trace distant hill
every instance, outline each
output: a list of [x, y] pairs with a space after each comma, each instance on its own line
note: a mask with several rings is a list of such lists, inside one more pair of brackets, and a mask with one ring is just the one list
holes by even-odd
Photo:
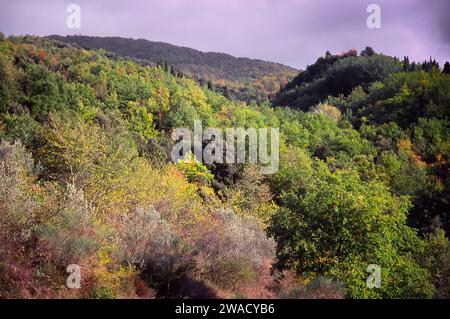
[[307, 111], [312, 106], [322, 101], [329, 96], [349, 95], [358, 85], [367, 90], [369, 86], [376, 81], [380, 81], [390, 74], [402, 70], [402, 64], [398, 59], [380, 54], [375, 53], [372, 48], [369, 47], [362, 51], [360, 55], [353, 49], [346, 53], [339, 55], [332, 55], [328, 50], [324, 57], [319, 57], [315, 63], [307, 67], [305, 71], [300, 72], [296, 77], [278, 92], [272, 102], [275, 106], [290, 106]]
[[177, 46], [166, 43], [149, 41], [142, 39], [136, 39], [114, 37], [67, 36], [51, 35], [49, 38], [68, 43], [73, 43], [88, 49], [103, 49], [110, 52], [156, 64], [166, 65], [184, 73], [221, 91], [229, 97], [249, 102], [253, 100], [258, 101], [264, 100], [269, 95], [275, 94], [280, 88], [286, 84], [297, 74], [298, 70], [281, 64], [254, 59], [244, 58], [237, 58], [228, 54], [211, 52], [204, 52], [190, 48]]

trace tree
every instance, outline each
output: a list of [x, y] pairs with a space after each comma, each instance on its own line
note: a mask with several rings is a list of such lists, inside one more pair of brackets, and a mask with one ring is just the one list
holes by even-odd
[[435, 297], [439, 298], [448, 299], [450, 296], [450, 241], [445, 236], [445, 232], [441, 229], [437, 229], [435, 232], [426, 236], [426, 249], [423, 250], [421, 258], [422, 263], [429, 271], [432, 277], [432, 280], [437, 289]]
[[422, 64], [422, 69], [427, 72], [429, 72], [434, 69], [439, 69], [439, 64], [434, 58], [433, 60], [431, 56], [430, 57], [429, 61], [424, 61]]
[[[428, 280], [428, 272], [411, 257], [416, 248], [424, 245], [412, 229], [405, 225], [405, 220], [409, 204], [406, 198], [392, 196], [388, 188], [378, 181], [363, 182], [355, 171], [347, 170], [339, 170], [334, 173], [330, 172], [324, 163], [316, 161], [312, 163], [313, 173], [304, 174], [307, 170], [297, 170], [289, 175], [282, 169], [280, 173], [281, 183], [287, 185], [293, 182], [280, 197], [282, 207], [274, 216], [269, 231], [277, 241], [277, 250], [278, 264], [282, 269], [292, 268], [301, 276], [309, 278], [324, 275], [332, 276], [345, 282], [347, 296], [359, 298], [376, 297], [396, 298], [401, 297], [430, 297], [435, 290]], [[376, 264], [383, 268], [381, 289], [370, 290], [366, 286], [366, 269], [369, 264]], [[287, 178], [296, 180], [282, 182]]]
[[375, 51], [371, 47], [367, 46], [361, 53], [360, 55], [363, 56], [371, 56], [375, 55]]
[[227, 86], [226, 85], [223, 89], [223, 94], [226, 98], [230, 98], [230, 95], [229, 90]]
[[411, 69], [410, 60], [409, 62], [409, 57], [407, 56], [405, 56], [403, 60], [403, 71], [406, 72], [410, 71]]
[[0, 51], [0, 79], [1, 77], [0, 86], [0, 112], [4, 112], [8, 111], [11, 103], [15, 100], [17, 101], [20, 96], [20, 93], [18, 84], [19, 74], [14, 67], [12, 57], [7, 55]]
[[446, 74], [450, 74], [450, 63], [448, 61], [444, 64], [443, 73]]

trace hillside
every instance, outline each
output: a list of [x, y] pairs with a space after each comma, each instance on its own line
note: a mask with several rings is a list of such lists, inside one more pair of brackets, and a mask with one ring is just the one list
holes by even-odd
[[[450, 298], [450, 246], [450, 181], [449, 177], [450, 143], [450, 75], [434, 66], [390, 73], [371, 85], [346, 86], [347, 95], [327, 96], [331, 91], [318, 92], [328, 98], [307, 111], [286, 107], [271, 107], [267, 101], [258, 105], [229, 99], [192, 79], [174, 74], [163, 67], [148, 65], [98, 50], [89, 50], [44, 38], [30, 36], [0, 37], [0, 298]], [[279, 170], [265, 176], [261, 172], [262, 163], [205, 163], [190, 156], [174, 162], [170, 155], [174, 145], [172, 134], [176, 128], [192, 128], [196, 119], [206, 128], [279, 128]], [[79, 290], [66, 287], [67, 266], [74, 263], [83, 271]], [[381, 267], [381, 286], [376, 289], [367, 285], [368, 264]], [[335, 81], [343, 84], [347, 79], [338, 67]], [[383, 56], [389, 65], [398, 65], [398, 60]]]
[[281, 64], [246, 58], [237, 58], [228, 54], [211, 52], [203, 52], [193, 49], [160, 42], [154, 42], [142, 39], [132, 39], [116, 37], [65, 36], [51, 35], [49, 38], [65, 42], [74, 43], [82, 47], [92, 49], [103, 49], [107, 51], [116, 53], [122, 56], [134, 58], [156, 64], [167, 64], [175, 69], [206, 83], [210, 82], [218, 90], [231, 97], [248, 102], [254, 100], [259, 102], [278, 91], [281, 86], [286, 84], [299, 71], [295, 69]]
[[376, 54], [371, 48], [367, 48], [359, 56], [355, 50], [339, 55], [333, 55], [328, 51], [324, 57], [319, 57], [314, 64], [308, 66], [306, 70], [299, 73], [296, 77], [277, 93], [273, 101], [273, 105], [281, 105], [290, 106], [304, 110], [308, 110], [312, 106], [322, 101], [329, 96], [347, 95], [358, 86], [362, 86], [365, 90], [374, 82], [383, 80], [391, 73], [402, 71], [402, 65], [397, 59], [380, 54]]
[[[281, 89], [272, 100], [273, 105], [281, 106], [279, 105], [289, 106], [307, 111], [310, 107], [330, 97], [348, 96], [355, 88], [360, 87], [363, 91], [367, 93], [372, 85], [377, 82], [383, 82], [390, 74], [402, 71], [410, 72], [414, 71], [423, 70], [429, 71], [434, 67], [439, 68], [438, 64], [434, 60], [426, 61], [422, 63], [410, 63], [407, 56], [401, 61], [397, 58], [392, 57], [376, 53], [372, 48], [368, 47], [359, 54], [354, 49], [339, 55], [334, 55], [329, 52], [326, 53], [324, 57], [319, 57], [315, 63], [307, 67], [306, 70], [301, 72]], [[449, 72], [449, 65], [448, 61], [444, 67], [444, 72]]]

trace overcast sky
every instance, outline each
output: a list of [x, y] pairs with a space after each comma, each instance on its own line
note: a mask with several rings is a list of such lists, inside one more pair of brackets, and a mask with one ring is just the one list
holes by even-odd
[[[408, 54], [411, 60], [421, 61], [432, 56], [442, 63], [450, 59], [450, 0], [260, 0], [61, 0], [0, 0], [0, 31], [7, 35], [33, 34], [38, 35], [65, 34], [75, 34], [140, 38], [186, 46], [205, 51], [225, 52], [237, 56], [242, 56], [278, 62], [300, 68], [312, 63], [327, 50], [337, 54], [354, 47], [359, 51], [369, 44], [378, 52], [401, 57]], [[381, 9], [381, 29], [371, 29], [366, 26], [368, 14], [365, 10], [370, 3], [378, 4]], [[81, 7], [81, 29], [71, 29], [67, 27], [67, 6], [73, 2]]]

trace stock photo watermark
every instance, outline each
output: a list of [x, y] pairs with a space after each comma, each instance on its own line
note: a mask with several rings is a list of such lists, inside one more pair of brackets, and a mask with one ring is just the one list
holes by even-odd
[[71, 264], [67, 266], [66, 271], [69, 275], [67, 278], [66, 282], [66, 286], [70, 289], [80, 289], [81, 287], [81, 269], [79, 265], [75, 264]]
[[371, 289], [377, 288], [381, 288], [381, 268], [379, 265], [373, 264], [369, 264], [366, 270], [370, 274], [367, 279], [366, 282], [368, 288]]
[[224, 163], [231, 164], [238, 163], [261, 164], [261, 174], [272, 174], [277, 172], [279, 168], [279, 128], [246, 128], [226, 128], [224, 134], [221, 129], [215, 128], [208, 128], [203, 131], [202, 122], [198, 120], [194, 122], [194, 130], [193, 134], [188, 128], [177, 128], [171, 133], [172, 140], [176, 142], [171, 152], [171, 160], [176, 163], [185, 159], [194, 149], [194, 154], [197, 161], [208, 164], [217, 163]]
[[366, 12], [371, 14], [367, 17], [366, 24], [369, 29], [381, 29], [381, 7], [377, 4], [369, 4], [366, 9]]
[[81, 27], [81, 7], [77, 4], [71, 4], [67, 6], [66, 11], [66, 12], [70, 14], [67, 16], [66, 23], [67, 28], [72, 29], [80, 29]]

